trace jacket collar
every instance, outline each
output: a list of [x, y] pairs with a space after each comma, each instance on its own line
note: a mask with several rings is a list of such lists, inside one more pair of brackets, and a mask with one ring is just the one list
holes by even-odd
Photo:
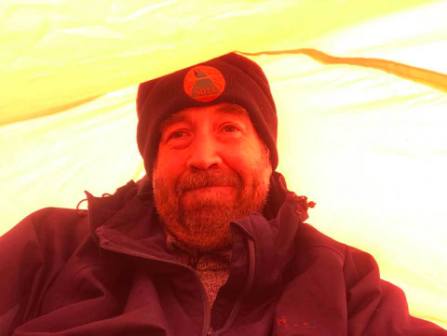
[[298, 196], [294, 193], [288, 190], [283, 176], [279, 173], [275, 172], [272, 176], [267, 205], [262, 214], [256, 213], [237, 221], [235, 224], [244, 231], [254, 244], [255, 251], [254, 256], [254, 279], [252, 293], [257, 293], [251, 297], [260, 298], [264, 296], [266, 292], [273, 293], [275, 288], [279, 288], [278, 283], [284, 281], [284, 271], [295, 256], [296, 246], [296, 241], [301, 225], [308, 217], [308, 208], [314, 205], [312, 202], [308, 202], [306, 196]]
[[[282, 271], [294, 256], [294, 243], [300, 224], [306, 220], [308, 207], [312, 206], [304, 196], [298, 196], [288, 190], [283, 176], [276, 172], [272, 174], [267, 204], [262, 214], [254, 213], [232, 223], [232, 230], [239, 245], [235, 247], [242, 255], [247, 244], [243, 242], [249, 240], [254, 246], [254, 253], [253, 260], [249, 260], [247, 250], [242, 260], [254, 263], [254, 288], [261, 291], [268, 287], [274, 286], [281, 278]], [[166, 237], [154, 207], [152, 193], [152, 188], [148, 177], [144, 178], [137, 182], [131, 181], [116, 191], [114, 195], [103, 197], [95, 197], [87, 193], [89, 208], [89, 220], [93, 235], [100, 242], [106, 240], [114, 242], [116, 246], [128, 250], [137, 251], [155, 259], [171, 259], [166, 247]]]

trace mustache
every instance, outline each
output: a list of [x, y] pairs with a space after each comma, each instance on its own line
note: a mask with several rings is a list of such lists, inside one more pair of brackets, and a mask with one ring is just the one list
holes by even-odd
[[190, 172], [186, 173], [180, 177], [176, 185], [176, 193], [181, 194], [188, 191], [200, 188], [210, 187], [217, 186], [228, 186], [237, 188], [242, 186], [242, 181], [240, 177], [234, 173], [216, 172], [202, 171], [192, 173]]

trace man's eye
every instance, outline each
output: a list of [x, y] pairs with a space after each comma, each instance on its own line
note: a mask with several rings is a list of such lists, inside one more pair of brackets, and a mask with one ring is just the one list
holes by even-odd
[[224, 125], [222, 128], [223, 131], [229, 133], [239, 132], [240, 130], [240, 128], [236, 126], [231, 124], [226, 124], [228, 125]]
[[177, 130], [168, 134], [166, 138], [168, 142], [170, 140], [182, 139], [187, 137], [189, 133], [187, 131], [183, 130]]
[[169, 138], [179, 138], [185, 135], [185, 132], [183, 131], [174, 131], [176, 132], [172, 132], [169, 136]]

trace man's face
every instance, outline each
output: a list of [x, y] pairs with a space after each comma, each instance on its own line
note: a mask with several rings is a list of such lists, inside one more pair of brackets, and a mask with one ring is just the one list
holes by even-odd
[[231, 245], [230, 221], [247, 215], [252, 212], [261, 211], [267, 198], [270, 177], [272, 172], [268, 149], [259, 138], [247, 113], [242, 107], [232, 104], [218, 104], [210, 106], [187, 108], [176, 113], [163, 123], [156, 161], [154, 165], [152, 180], [154, 191], [155, 205], [166, 228], [179, 242], [190, 248], [201, 251], [217, 250]]

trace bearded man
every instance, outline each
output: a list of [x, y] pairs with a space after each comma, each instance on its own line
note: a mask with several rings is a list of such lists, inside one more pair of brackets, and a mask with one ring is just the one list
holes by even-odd
[[132, 181], [120, 188], [111, 196], [98, 198], [88, 194], [88, 211], [48, 208], [30, 215], [2, 238], [0, 245], [1, 288], [0, 307], [0, 329], [3, 335], [228, 335], [447, 335], [445, 331], [433, 324], [410, 316], [402, 290], [380, 279], [376, 263], [369, 254], [335, 241], [305, 223], [308, 208], [312, 203], [288, 190], [284, 178], [276, 170], [278, 159], [276, 147], [277, 125], [276, 110], [267, 79], [259, 66], [238, 54], [231, 53], [141, 84], [138, 91], [137, 104], [138, 117], [137, 142], [145, 163], [146, 177], [136, 183]]

